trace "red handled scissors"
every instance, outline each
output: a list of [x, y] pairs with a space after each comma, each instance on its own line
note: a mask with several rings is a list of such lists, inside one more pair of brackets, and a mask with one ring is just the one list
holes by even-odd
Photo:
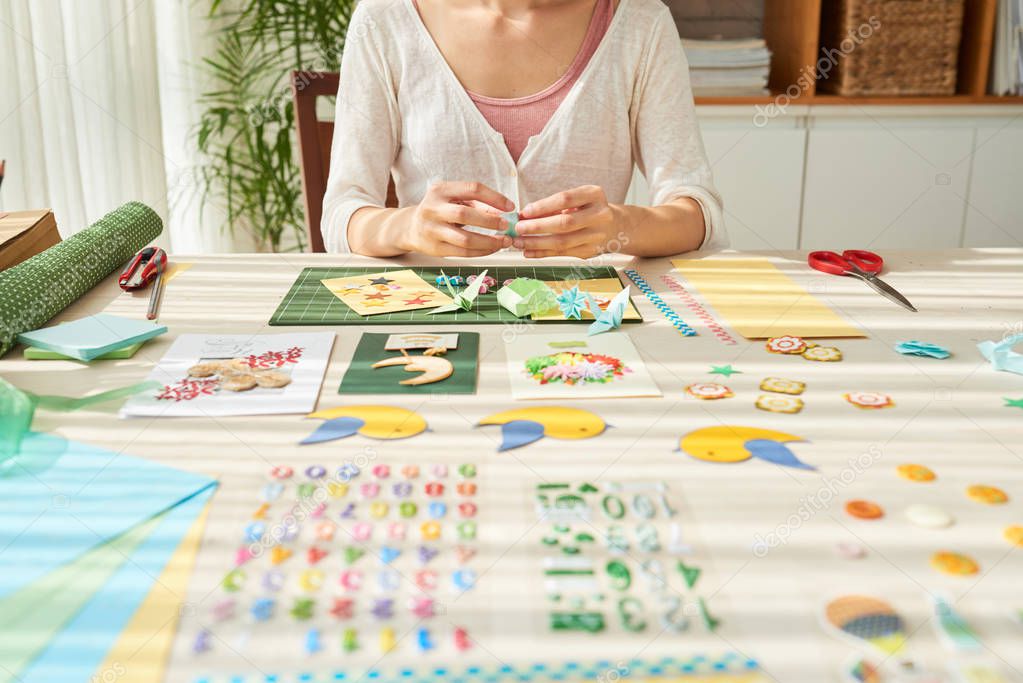
[[918, 311], [903, 295], [878, 277], [883, 269], [884, 261], [878, 254], [863, 250], [847, 250], [840, 254], [830, 251], [816, 251], [809, 254], [808, 259], [809, 265], [816, 270], [833, 275], [856, 277], [890, 300], [913, 312]]

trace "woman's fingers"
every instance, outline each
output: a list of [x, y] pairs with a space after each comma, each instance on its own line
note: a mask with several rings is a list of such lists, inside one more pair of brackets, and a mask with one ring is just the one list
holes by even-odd
[[586, 227], [611, 221], [611, 210], [605, 205], [592, 205], [576, 211], [571, 211], [545, 217], [520, 221], [516, 228], [517, 234], [524, 236], [558, 234], [574, 232]]
[[495, 237], [474, 233], [464, 229], [447, 225], [438, 225], [436, 228], [435, 237], [437, 241], [466, 252], [472, 252], [465, 255], [484, 255], [493, 253], [507, 246], [510, 241], [508, 237]]
[[524, 256], [530, 259], [534, 259], [552, 257], [573, 257], [583, 259], [591, 258], [600, 254], [597, 250], [591, 246], [586, 246], [570, 250], [567, 252], [562, 252], [546, 250], [541, 250], [525, 251]]
[[517, 238], [512, 242], [516, 247], [521, 249], [525, 252], [536, 251], [550, 251], [562, 254], [566, 254], [581, 247], [587, 247], [593, 252], [602, 239], [602, 233], [596, 230], [584, 229], [564, 234]]
[[433, 217], [442, 222], [460, 226], [467, 225], [489, 229], [503, 233], [507, 228], [505, 220], [498, 214], [485, 212], [472, 206], [452, 203], [445, 203], [436, 208]]
[[502, 211], [512, 211], [515, 207], [514, 203], [502, 194], [479, 182], [443, 182], [432, 187], [438, 194], [449, 201], [466, 202], [476, 200], [494, 207]]
[[588, 185], [560, 192], [532, 203], [523, 208], [521, 215], [523, 220], [537, 219], [559, 213], [566, 210], [584, 207], [591, 204], [606, 204], [604, 192], [601, 187], [594, 185]]

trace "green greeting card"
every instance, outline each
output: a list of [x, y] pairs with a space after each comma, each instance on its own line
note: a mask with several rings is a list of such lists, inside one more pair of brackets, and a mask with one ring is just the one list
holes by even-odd
[[[442, 355], [424, 356], [425, 348], [407, 348], [406, 352], [411, 359], [403, 364], [373, 368], [380, 362], [404, 357], [401, 349], [387, 350], [389, 338], [404, 336], [391, 334], [363, 333], [350, 365], [343, 378], [339, 388], [340, 394], [398, 394], [421, 395], [444, 394], [475, 394], [477, 389], [479, 354], [479, 334], [471, 332], [457, 332], [457, 348], [450, 348]], [[444, 360], [451, 364], [451, 375], [438, 381], [415, 385], [401, 384], [406, 381], [415, 380], [436, 372], [436, 366], [444, 367]], [[437, 338], [449, 337], [451, 333], [437, 333]], [[431, 366], [422, 370], [419, 365]], [[424, 362], [416, 363], [421, 357]]]

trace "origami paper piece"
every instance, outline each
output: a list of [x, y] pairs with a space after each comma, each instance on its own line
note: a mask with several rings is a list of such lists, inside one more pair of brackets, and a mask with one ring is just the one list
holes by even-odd
[[557, 297], [553, 290], [542, 281], [529, 278], [516, 278], [497, 291], [497, 298], [500, 305], [517, 317], [522, 317], [542, 313], [557, 307]]
[[516, 211], [512, 211], [501, 214], [501, 217], [507, 221], [509, 226], [505, 231], [504, 234], [510, 237], [515, 238], [519, 236], [516, 229], [520, 219], [519, 213]]
[[312, 434], [301, 441], [303, 445], [327, 442], [345, 438], [357, 433], [372, 438], [385, 440], [407, 438], [421, 433], [427, 430], [427, 423], [419, 414], [406, 409], [387, 406], [361, 405], [363, 406], [346, 406], [318, 411], [307, 416], [307, 417], [327, 420]]
[[1023, 334], [1017, 334], [1004, 338], [1001, 342], [989, 341], [982, 342], [976, 346], [980, 352], [991, 363], [993, 370], [1010, 372], [1023, 375], [1023, 355], [1012, 350], [1014, 346], [1023, 342]]
[[734, 463], [756, 458], [775, 464], [799, 469], [812, 470], [817, 469], [801, 462], [791, 450], [787, 447], [786, 443], [804, 441], [801, 437], [771, 430], [737, 426], [716, 426], [696, 430], [684, 436], [680, 441], [680, 450], [697, 459], [717, 463]]
[[[441, 313], [460, 311], [470, 311], [485, 284], [485, 277], [488, 271], [484, 270], [474, 281], [474, 282], [461, 292], [456, 292], [449, 282], [445, 280], [445, 285], [453, 301], [452, 303], [435, 309], [428, 312], [428, 316]], [[443, 270], [440, 274], [444, 275]]]
[[588, 310], [594, 313], [599, 312], [599, 306], [590, 294], [580, 291], [579, 286], [574, 286], [563, 291], [556, 299], [559, 309], [566, 319], [572, 319], [577, 320], [581, 319], [583, 310]]
[[897, 352], [904, 355], [909, 355], [934, 358], [939, 359], [945, 359], [951, 356], [951, 353], [946, 349], [940, 346], [929, 343], [917, 341], [908, 341], [906, 342], [898, 342], [894, 347]]
[[513, 410], [495, 414], [481, 420], [478, 426], [501, 425], [503, 441], [498, 450], [502, 452], [523, 446], [546, 437], [574, 440], [594, 437], [603, 433], [607, 427], [603, 419], [593, 413], [581, 409], [561, 407], [545, 407]]
[[590, 309], [597, 318], [588, 328], [588, 336], [593, 336], [619, 328], [624, 317], [626, 309], [630, 302], [630, 293], [631, 287], [625, 286], [610, 302], [605, 310], [601, 312], [599, 307]]

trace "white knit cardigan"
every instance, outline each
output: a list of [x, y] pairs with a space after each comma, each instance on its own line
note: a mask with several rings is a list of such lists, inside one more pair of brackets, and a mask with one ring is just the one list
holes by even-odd
[[516, 165], [502, 138], [486, 121], [439, 51], [410, 0], [361, 0], [352, 17], [342, 61], [329, 180], [323, 207], [322, 231], [327, 251], [350, 252], [347, 237], [349, 219], [360, 207], [384, 207], [389, 177], [393, 176], [401, 207], [419, 203], [432, 183], [440, 181], [480, 181], [510, 198], [519, 207], [569, 188], [590, 184], [602, 186], [610, 203], [623, 203], [636, 165], [648, 181], [653, 206], [688, 196], [700, 202], [707, 228], [703, 248], [727, 247], [721, 198], [715, 188], [696, 118], [687, 60], [669, 10], [660, 0], [621, 0], [611, 25], [588, 65], [544, 129], [530, 140]]

